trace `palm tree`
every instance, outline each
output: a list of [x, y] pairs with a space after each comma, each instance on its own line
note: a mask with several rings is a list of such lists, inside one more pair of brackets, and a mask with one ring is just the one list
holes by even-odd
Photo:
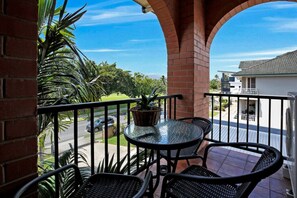
[[[47, 106], [71, 103], [97, 101], [100, 99], [103, 87], [98, 75], [94, 77], [95, 64], [85, 64], [87, 59], [75, 45], [75, 37], [73, 33], [74, 25], [84, 14], [86, 12], [83, 7], [72, 13], [66, 13], [66, 7], [68, 0], [65, 0], [61, 7], [56, 8], [56, 0], [39, 0], [38, 9], [39, 9], [38, 26], [38, 58], [37, 62], [38, 66], [38, 106]], [[39, 133], [41, 132], [49, 126], [51, 122], [51, 115], [39, 117]]]

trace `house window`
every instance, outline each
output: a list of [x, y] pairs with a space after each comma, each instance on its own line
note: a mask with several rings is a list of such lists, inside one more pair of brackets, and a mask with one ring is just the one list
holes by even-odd
[[247, 78], [247, 88], [256, 88], [256, 82], [255, 78]]
[[229, 82], [234, 82], [235, 81], [235, 77], [229, 77]]

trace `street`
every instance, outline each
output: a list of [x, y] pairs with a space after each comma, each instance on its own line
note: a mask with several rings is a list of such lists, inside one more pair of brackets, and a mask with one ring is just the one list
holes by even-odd
[[[59, 142], [64, 142], [73, 139], [74, 135], [74, 127], [73, 123], [71, 124], [70, 124], [68, 128], [64, 131], [59, 132]], [[82, 137], [86, 135], [87, 135], [86, 126], [88, 123], [88, 121], [84, 120], [78, 122], [78, 137]], [[46, 140], [45, 141], [45, 145], [47, 146], [51, 144], [50, 137], [51, 136], [47, 136]]]
[[[74, 136], [74, 125], [75, 124], [71, 123], [68, 128], [64, 131], [59, 132], [59, 144], [61, 144], [65, 142], [73, 142]], [[84, 120], [83, 120], [78, 122], [78, 139], [83, 139], [87, 138], [88, 140], [90, 139], [86, 137], [89, 137], [90, 133], [86, 131], [86, 127], [89, 122], [90, 121]], [[49, 134], [46, 138], [45, 143], [45, 147], [50, 147], [51, 145], [50, 135]], [[120, 117], [120, 123], [126, 123], [125, 117], [126, 116], [122, 115]], [[96, 137], [97, 136], [103, 132], [100, 131], [95, 132]], [[115, 120], [116, 123], [116, 117], [112, 116], [108, 116], [111, 117]]]

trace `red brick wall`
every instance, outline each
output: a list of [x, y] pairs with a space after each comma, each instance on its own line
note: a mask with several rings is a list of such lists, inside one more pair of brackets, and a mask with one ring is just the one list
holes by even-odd
[[36, 134], [37, 130], [36, 119], [37, 97], [37, 66], [36, 62], [37, 52], [36, 42], [37, 38], [37, 0], [0, 0], [0, 197], [11, 197], [21, 185], [36, 176], [37, 170], [37, 141]]
[[204, 1], [194, 1], [194, 44], [193, 48], [195, 57], [193, 61], [194, 67], [194, 111], [195, 109], [194, 116], [208, 117], [209, 113], [209, 101], [207, 97], [204, 97], [204, 93], [210, 92], [209, 91], [209, 48], [206, 44], [205, 29], [205, 18]]

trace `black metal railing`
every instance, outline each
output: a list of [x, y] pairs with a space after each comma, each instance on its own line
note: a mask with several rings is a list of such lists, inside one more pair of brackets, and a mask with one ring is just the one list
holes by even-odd
[[[105, 122], [104, 125], [101, 138], [102, 138], [103, 150], [95, 149], [96, 136], [95, 135], [94, 123], [95, 117], [102, 116], [107, 121], [109, 116], [113, 115], [115, 118], [115, 137], [116, 141], [115, 155], [116, 163], [119, 165], [124, 154], [121, 154], [122, 150], [121, 141], [121, 133], [124, 127], [132, 122], [129, 110], [131, 106], [135, 104], [136, 99], [127, 99], [122, 100], [101, 102], [95, 102], [79, 104], [57, 105], [58, 106], [40, 107], [38, 109], [38, 116], [50, 115], [53, 121], [53, 146], [54, 164], [55, 168], [59, 167], [58, 159], [61, 152], [60, 151], [61, 135], [60, 130], [61, 114], [67, 113], [67, 116], [73, 126], [70, 132], [72, 143], [73, 141], [74, 159], [75, 164], [79, 164], [79, 159], [78, 154], [80, 145], [79, 144], [79, 134], [85, 129], [80, 128], [80, 118], [89, 119], [90, 127], [90, 133], [84, 133], [84, 136], [89, 136], [88, 144], [90, 149], [87, 154], [90, 160], [91, 174], [95, 174], [95, 158], [99, 153], [103, 154], [106, 169], [109, 165], [109, 160], [111, 152], [111, 146], [108, 142], [109, 123]], [[176, 95], [162, 96], [157, 98], [159, 105], [163, 110], [162, 118], [168, 118], [176, 119], [176, 103], [177, 99], [181, 99], [183, 95], [177, 94]], [[129, 164], [132, 156], [132, 147], [128, 142], [126, 148], [128, 168], [128, 174], [136, 174], [145, 169], [148, 164], [148, 159], [149, 154], [147, 150], [143, 150], [137, 147], [134, 155], [136, 155], [137, 159], [140, 159], [140, 153], [143, 152], [145, 156], [143, 162], [137, 161], [136, 165]]]
[[283, 155], [286, 159], [285, 138], [286, 129], [285, 120], [285, 111], [288, 106], [288, 96], [249, 95], [234, 94], [204, 93], [205, 97], [209, 97], [210, 101], [209, 109], [210, 111], [210, 118], [213, 124], [213, 129], [209, 135], [208, 140], [215, 142], [254, 142], [276, 147]]
[[[81, 128], [80, 123], [80, 119], [89, 119], [91, 129], [89, 133], [85, 133], [89, 150], [86, 154], [89, 155], [91, 174], [94, 174], [96, 166], [95, 159], [99, 154], [103, 154], [104, 164], [106, 168], [109, 166], [110, 153], [115, 155], [115, 162], [120, 169], [120, 160], [126, 155], [128, 165], [127, 174], [136, 174], [142, 171], [148, 166], [154, 163], [154, 158], [149, 164], [150, 151], [128, 144], [122, 147], [121, 133], [126, 125], [130, 124], [132, 120], [129, 110], [135, 103], [136, 98], [116, 101], [97, 102], [78, 104], [60, 105], [48, 107], [38, 107], [38, 116], [50, 115], [53, 123], [53, 146], [54, 164], [55, 168], [59, 168], [58, 158], [61, 153], [60, 146], [61, 141], [60, 137], [61, 121], [61, 114], [67, 113], [67, 119], [69, 119], [73, 126], [71, 130], [71, 139], [73, 143], [74, 159], [75, 164], [79, 164], [79, 149], [81, 145], [79, 141], [81, 130], [86, 130]], [[205, 97], [209, 97], [210, 101], [209, 105], [210, 119], [213, 124], [213, 128], [206, 140], [214, 142], [255, 142], [273, 146], [279, 150], [286, 159], [285, 138], [286, 130], [285, 114], [288, 102], [288, 96], [275, 96], [232, 94], [204, 93]], [[101, 135], [101, 149], [95, 148], [95, 143], [98, 142], [94, 127], [94, 121], [99, 116], [103, 116], [107, 121], [109, 116], [115, 116], [115, 145], [110, 145], [108, 139], [109, 127], [108, 122], [104, 122], [104, 129]], [[182, 94], [173, 95], [158, 97], [159, 106], [163, 108], [162, 118], [167, 118], [176, 119], [176, 105], [177, 99], [182, 99]], [[136, 164], [131, 164], [131, 156], [136, 157]]]

